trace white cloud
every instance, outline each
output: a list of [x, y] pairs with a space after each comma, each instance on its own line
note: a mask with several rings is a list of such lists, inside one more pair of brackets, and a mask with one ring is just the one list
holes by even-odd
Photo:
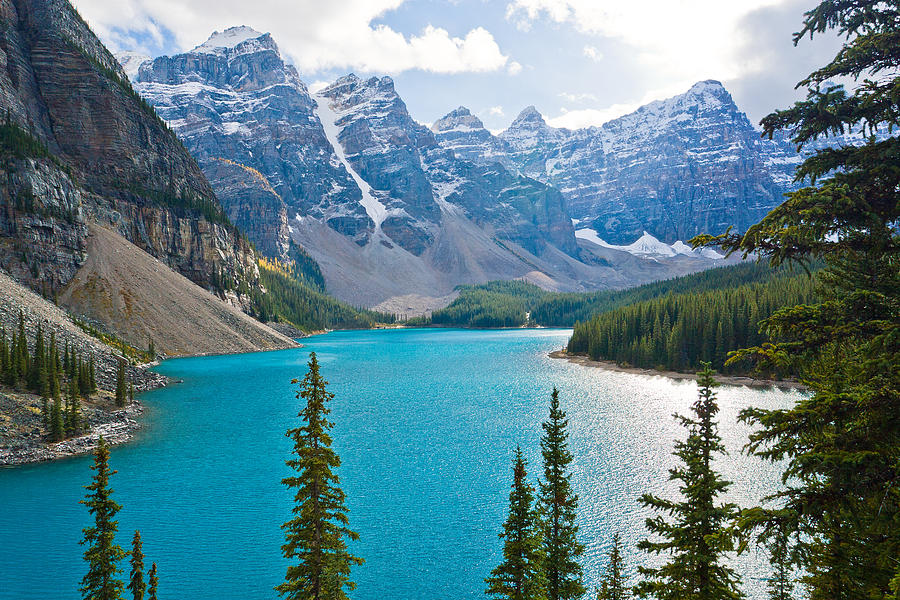
[[487, 72], [506, 68], [513, 74], [522, 67], [502, 52], [492, 34], [482, 27], [473, 28], [462, 37], [452, 36], [445, 28], [429, 25], [417, 34], [408, 36], [382, 24], [373, 24], [374, 20], [399, 7], [404, 0], [262, 0], [251, 3], [241, 0], [116, 0], [74, 0], [77, 8], [99, 35], [115, 50], [132, 50], [138, 37], [162, 40], [162, 28], [171, 31], [181, 50], [187, 50], [203, 42], [212, 31], [243, 24], [272, 34], [281, 49], [303, 73], [329, 69], [358, 69], [363, 71], [396, 73], [413, 69], [442, 73]]
[[587, 101], [595, 101], [598, 99], [596, 95], [591, 93], [574, 93], [562, 92], [558, 94], [558, 96], [570, 102], [579, 103]]
[[683, 88], [676, 85], [660, 88], [647, 92], [638, 100], [634, 102], [614, 104], [604, 108], [597, 109], [591, 108], [571, 110], [563, 108], [560, 114], [554, 117], [546, 118], [546, 122], [552, 127], [574, 129], [600, 125], [621, 116], [628, 114], [653, 101], [667, 98], [686, 92], [689, 86]]
[[[547, 19], [556, 23], [568, 23], [581, 33], [619, 41], [629, 45], [636, 60], [660, 74], [660, 82], [679, 82], [683, 87], [704, 79], [728, 79], [738, 75], [742, 66], [733, 41], [739, 33], [741, 19], [750, 12], [761, 7], [779, 4], [782, 0], [699, 0], [683, 1], [661, 0], [567, 0], [509, 0], [506, 17], [522, 29], [539, 19]], [[595, 46], [585, 46], [585, 55], [592, 59], [594, 50], [601, 57]]]
[[515, 61], [511, 61], [508, 65], [507, 70], [510, 75], [515, 75], [519, 74], [522, 70], [522, 65]]
[[494, 106], [489, 108], [487, 111], [489, 115], [496, 116], [503, 116], [504, 112], [503, 107], [498, 105], [499, 106]]
[[603, 58], [603, 53], [598, 50], [595, 46], [587, 45], [583, 49], [583, 54], [587, 57], [595, 62], [600, 62]]
[[331, 83], [324, 80], [315, 80], [307, 86], [309, 91], [314, 94], [327, 87]]

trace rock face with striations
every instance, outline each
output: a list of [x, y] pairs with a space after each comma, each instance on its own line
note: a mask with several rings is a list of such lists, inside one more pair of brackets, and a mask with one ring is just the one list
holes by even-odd
[[[216, 284], [226, 275], [232, 281], [257, 285], [258, 271], [255, 254], [246, 239], [227, 220], [206, 177], [173, 132], [132, 88], [122, 68], [66, 0], [0, 0], [0, 65], [0, 111], [7, 116], [0, 147], [0, 258], [3, 268], [33, 289], [55, 296], [63, 292], [88, 259], [91, 228], [98, 226], [127, 241], [154, 258], [199, 286], [225, 294]], [[233, 303], [245, 305], [247, 298], [231, 294]], [[128, 306], [128, 315], [139, 315], [141, 306]], [[93, 317], [102, 322], [107, 315], [101, 310]], [[129, 341], [143, 346], [146, 337]]]
[[[28, 160], [6, 161], [8, 179], [5, 234], [16, 244], [29, 235], [44, 240], [24, 262], [35, 261], [39, 271], [51, 271], [59, 265], [63, 274], [51, 282], [54, 289], [64, 284], [78, 260], [85, 219], [109, 224], [130, 241], [202, 286], [210, 287], [215, 272], [254, 271], [255, 264], [248, 245], [215, 215], [221, 214], [214, 193], [199, 168], [174, 135], [146, 104], [133, 92], [121, 68], [66, 0], [0, 0], [3, 21], [14, 25], [3, 28], [1, 50], [7, 68], [0, 73], [0, 99], [12, 122], [46, 149], [31, 155]], [[45, 224], [24, 234], [35, 215], [56, 216], [51, 227]], [[29, 210], [17, 209], [17, 199], [30, 195], [37, 198]], [[58, 261], [44, 262], [57, 248], [63, 250]], [[33, 277], [30, 282], [40, 289], [43, 277]]]

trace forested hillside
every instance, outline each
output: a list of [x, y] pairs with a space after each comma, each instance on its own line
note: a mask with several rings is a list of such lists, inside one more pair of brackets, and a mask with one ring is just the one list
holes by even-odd
[[729, 288], [751, 283], [768, 281], [774, 276], [771, 268], [761, 263], [745, 263], [719, 268], [624, 290], [607, 290], [589, 293], [561, 293], [547, 292], [532, 284], [520, 281], [491, 282], [481, 285], [460, 287], [460, 296], [446, 308], [434, 312], [431, 318], [417, 320], [412, 324], [470, 327], [517, 327], [527, 325], [570, 327], [576, 323], [586, 321], [597, 314], [620, 307], [671, 294]]
[[769, 281], [710, 288], [700, 291], [674, 293], [600, 313], [587, 322], [576, 324], [568, 346], [569, 353], [586, 354], [595, 360], [609, 360], [633, 366], [682, 371], [699, 369], [702, 362], [710, 362], [717, 371], [728, 373], [745, 373], [749, 365], [725, 363], [729, 352], [737, 349], [757, 346], [768, 338], [759, 331], [759, 322], [769, 317], [776, 311], [787, 306], [803, 305], [818, 301], [813, 278], [806, 274], [792, 274], [788, 271], [781, 270], [769, 276]]

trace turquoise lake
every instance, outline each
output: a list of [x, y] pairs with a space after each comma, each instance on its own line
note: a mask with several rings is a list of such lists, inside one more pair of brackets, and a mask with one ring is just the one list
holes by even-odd
[[[598, 583], [613, 532], [622, 532], [629, 571], [648, 559], [632, 548], [644, 536], [643, 519], [647, 514], [635, 501], [642, 492], [674, 493], [668, 477], [673, 441], [686, 435], [670, 415], [688, 411], [697, 391], [693, 382], [605, 371], [548, 358], [547, 353], [564, 345], [571, 330], [385, 330], [331, 333], [303, 340], [304, 348], [265, 353], [169, 360], [157, 370], [182, 382], [140, 396], [147, 408], [143, 428], [133, 442], [112, 449], [114, 498], [121, 504], [119, 543], [127, 549], [134, 529], [141, 529], [147, 563], [158, 562], [161, 600], [274, 599], [287, 563], [281, 556], [281, 523], [289, 518], [292, 497], [280, 483], [292, 445], [283, 432], [297, 423], [298, 403], [289, 380], [304, 375], [309, 352], [315, 350], [335, 398], [331, 403], [334, 445], [343, 462], [339, 472], [348, 500], [351, 525], [361, 536], [350, 548], [367, 563], [353, 570], [354, 600], [451, 600], [483, 598], [484, 580], [500, 557], [499, 528], [505, 517], [514, 448], [520, 443], [529, 461], [529, 476], [534, 482], [540, 471], [539, 437], [552, 386], [557, 386], [569, 419], [575, 489], [580, 497], [580, 537], [587, 547], [583, 561], [588, 586]], [[75, 599], [85, 569], [79, 539], [90, 518], [79, 502], [91, 477], [89, 456], [50, 463], [0, 470], [0, 600]], [[729, 498], [749, 505], [777, 487], [779, 468], [741, 454], [749, 429], [735, 422], [740, 408], [787, 406], [797, 393], [723, 386], [719, 388], [720, 430], [730, 454], [717, 461], [718, 469], [734, 482]], [[734, 561], [750, 598], [764, 598], [765, 557], [752, 552]]]

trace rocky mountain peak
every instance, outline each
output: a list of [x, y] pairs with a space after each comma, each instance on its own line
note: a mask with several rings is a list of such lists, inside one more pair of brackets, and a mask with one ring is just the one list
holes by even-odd
[[234, 26], [221, 32], [216, 31], [202, 44], [193, 49], [190, 53], [197, 54], [211, 54], [215, 55], [240, 54], [262, 50], [270, 50], [279, 51], [270, 34], [259, 32], [249, 26]]
[[477, 131], [484, 130], [484, 123], [476, 116], [472, 115], [468, 108], [461, 106], [449, 113], [434, 123], [431, 128], [435, 133], [439, 133], [457, 130], [460, 131]]
[[510, 126], [510, 128], [519, 127], [527, 125], [546, 125], [546, 122], [540, 112], [532, 105], [522, 110]]

